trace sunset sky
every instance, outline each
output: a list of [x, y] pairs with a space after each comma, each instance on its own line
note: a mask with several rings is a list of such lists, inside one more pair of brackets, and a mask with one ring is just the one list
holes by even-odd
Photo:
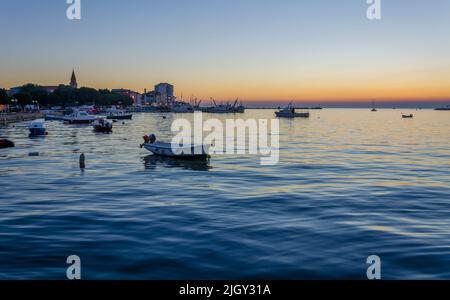
[[351, 101], [446, 100], [450, 99], [450, 0], [382, 0], [382, 21], [371, 21], [366, 18], [367, 0], [86, 0], [82, 0], [82, 20], [70, 22], [66, 17], [67, 0], [0, 0], [0, 87], [8, 88], [29, 82], [44, 85], [68, 83], [72, 69], [76, 69], [79, 85], [100, 88], [128, 88], [141, 92], [159, 82], [172, 82], [176, 87], [176, 93], [205, 99], [214, 98], [224, 100], [238, 97], [247, 101], [297, 100], [302, 101]]

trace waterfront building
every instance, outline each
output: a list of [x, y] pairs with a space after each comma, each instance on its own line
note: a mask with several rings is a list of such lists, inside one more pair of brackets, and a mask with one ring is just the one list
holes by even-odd
[[162, 101], [162, 98], [160, 93], [155, 91], [151, 91], [149, 92], [145, 91], [144, 94], [141, 95], [141, 106], [149, 105], [152, 106], [160, 106]]
[[122, 88], [120, 89], [112, 89], [111, 91], [114, 93], [116, 93], [130, 97], [133, 101], [133, 105], [137, 106], [141, 106], [140, 101], [140, 94], [137, 92], [128, 89], [124, 89]]
[[169, 104], [175, 101], [174, 92], [174, 86], [168, 83], [162, 83], [155, 85], [155, 92], [159, 93], [161, 96], [163, 101], [167, 102]]

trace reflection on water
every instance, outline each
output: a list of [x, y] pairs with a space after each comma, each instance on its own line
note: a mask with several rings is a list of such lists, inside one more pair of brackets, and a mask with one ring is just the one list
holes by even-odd
[[[382, 260], [384, 279], [450, 278], [450, 119], [448, 113], [425, 110], [414, 112], [414, 119], [402, 120], [400, 110], [382, 110], [374, 114], [368, 110], [330, 109], [311, 112], [311, 119], [280, 120], [280, 163], [274, 166], [260, 166], [260, 157], [215, 155], [206, 163], [159, 158], [139, 147], [143, 135], [154, 132], [160, 141], [171, 140], [170, 125], [176, 117], [192, 118], [192, 115], [158, 114], [137, 114], [132, 121], [115, 123], [112, 135], [95, 134], [90, 126], [68, 126], [54, 121], [48, 125], [49, 136], [30, 140], [26, 123], [0, 128], [0, 137], [15, 141], [16, 148], [0, 150], [0, 279], [30, 278], [34, 279], [65, 278], [67, 255], [78, 254], [83, 262], [83, 279], [95, 279], [274, 278], [349, 278], [364, 279], [366, 271], [366, 257], [378, 254]], [[238, 118], [273, 118], [273, 110], [249, 110]], [[86, 169], [81, 173], [78, 164], [80, 153], [86, 154]], [[223, 120], [233, 115], [206, 115]]]
[[157, 167], [174, 168], [176, 167], [181, 168], [188, 170], [199, 171], [208, 171], [211, 167], [210, 160], [200, 160], [179, 158], [175, 158], [165, 157], [153, 155], [149, 155], [143, 158], [145, 164], [145, 168], [151, 170], [156, 170]]

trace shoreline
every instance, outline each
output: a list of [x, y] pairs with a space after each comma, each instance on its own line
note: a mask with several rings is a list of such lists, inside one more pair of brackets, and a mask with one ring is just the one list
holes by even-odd
[[21, 122], [30, 121], [37, 119], [43, 118], [44, 114], [40, 112], [37, 112], [33, 113], [1, 113], [0, 116], [0, 125], [6, 126], [8, 124]]

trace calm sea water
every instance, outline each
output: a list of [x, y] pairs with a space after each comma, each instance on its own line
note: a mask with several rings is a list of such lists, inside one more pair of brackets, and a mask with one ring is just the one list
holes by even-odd
[[[155, 158], [139, 146], [145, 133], [154, 132], [162, 139], [169, 138], [171, 121], [181, 115], [137, 114], [132, 122], [116, 123], [112, 135], [94, 134], [90, 127], [64, 125], [56, 122], [49, 125], [49, 137], [30, 139], [25, 124], [0, 128], [0, 136], [14, 141], [17, 148], [0, 150], [0, 279], [65, 279], [66, 259], [71, 254], [81, 256], [83, 279], [295, 279], [365, 279], [368, 255], [379, 255], [382, 261], [383, 279], [450, 279], [450, 114], [446, 112], [414, 111], [415, 119], [401, 119], [400, 110], [382, 110], [374, 114], [367, 110], [331, 109], [313, 112], [310, 119], [280, 120], [280, 164], [273, 166], [261, 166], [258, 156], [215, 156], [206, 164]], [[242, 118], [273, 118], [272, 110], [249, 110]], [[78, 169], [78, 159], [81, 152], [86, 154], [87, 169], [83, 172]], [[39, 152], [40, 156], [29, 156], [29, 152]]]

